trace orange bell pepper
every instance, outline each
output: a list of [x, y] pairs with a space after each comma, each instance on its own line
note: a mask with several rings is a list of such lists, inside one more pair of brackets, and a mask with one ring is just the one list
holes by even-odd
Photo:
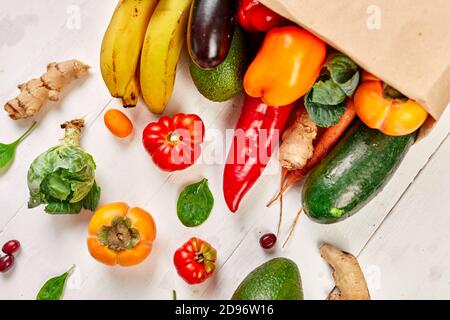
[[362, 82], [355, 93], [354, 100], [355, 110], [360, 119], [370, 128], [377, 129], [387, 135], [394, 136], [400, 136], [409, 134], [419, 129], [429, 116], [422, 106], [416, 102], [404, 96], [398, 91], [387, 85], [370, 73], [364, 72], [362, 78]]
[[97, 210], [91, 219], [88, 230], [89, 234], [87, 239], [87, 243], [90, 254], [98, 261], [107, 265], [133, 266], [140, 263], [148, 257], [152, 249], [152, 244], [156, 237], [156, 225], [151, 215], [143, 209], [137, 208], [131, 208], [126, 204], [121, 202], [119, 203], [111, 203]]
[[286, 26], [288, 27], [274, 28], [268, 32], [260, 49], [256, 57], [248, 69], [244, 78], [244, 88], [248, 95], [255, 98], [261, 98], [265, 104], [276, 107], [288, 105], [294, 102], [306, 94], [315, 82], [325, 61], [326, 55], [326, 44], [321, 40], [312, 34], [305, 30], [295, 26]]

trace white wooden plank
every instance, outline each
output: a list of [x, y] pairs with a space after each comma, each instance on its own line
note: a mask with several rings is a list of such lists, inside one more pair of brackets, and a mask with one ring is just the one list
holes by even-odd
[[407, 191], [362, 252], [359, 259], [367, 271], [369, 286], [373, 299], [450, 299], [450, 251], [448, 245], [450, 241], [450, 191], [449, 187], [450, 175], [448, 168], [450, 157], [450, 137], [445, 142], [426, 167]]

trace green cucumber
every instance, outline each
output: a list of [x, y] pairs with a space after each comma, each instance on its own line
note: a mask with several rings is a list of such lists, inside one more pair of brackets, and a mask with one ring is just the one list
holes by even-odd
[[317, 222], [327, 224], [339, 222], [353, 215], [373, 198], [387, 183], [396, 170], [410, 147], [415, 141], [416, 133], [404, 136], [394, 137], [385, 135], [378, 130], [370, 129], [358, 120], [335, 148], [311, 173], [304, 185], [302, 199], [304, 212], [313, 220]]

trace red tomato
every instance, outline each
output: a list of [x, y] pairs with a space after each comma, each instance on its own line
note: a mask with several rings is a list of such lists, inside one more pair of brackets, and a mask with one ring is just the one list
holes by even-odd
[[289, 24], [288, 20], [279, 15], [256, 0], [241, 0], [239, 6], [237, 15], [237, 19], [239, 23], [246, 31], [251, 32], [267, 32], [272, 29], [278, 27], [284, 26]]
[[143, 130], [143, 144], [147, 151], [152, 157], [155, 164], [161, 169], [169, 172], [182, 170], [192, 166], [199, 157], [201, 152], [201, 143], [203, 142], [205, 129], [203, 122], [199, 116], [191, 114], [175, 114], [172, 118], [166, 117], [162, 117], [156, 122], [151, 123]]
[[174, 253], [174, 263], [178, 273], [188, 284], [199, 284], [203, 282], [213, 274], [216, 268], [217, 252], [210, 244], [198, 238], [192, 238]]

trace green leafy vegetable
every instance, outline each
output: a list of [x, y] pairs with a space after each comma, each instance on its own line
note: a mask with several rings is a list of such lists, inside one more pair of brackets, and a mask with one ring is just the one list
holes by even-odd
[[18, 146], [33, 130], [36, 126], [38, 122], [33, 122], [33, 123], [29, 129], [18, 139], [14, 142], [10, 144], [6, 144], [0, 143], [0, 171], [4, 170], [5, 169], [11, 164], [13, 160]]
[[28, 204], [28, 208], [33, 208], [42, 204], [46, 204], [45, 212], [55, 214], [72, 214], [79, 213], [83, 208], [89, 210], [94, 211], [98, 204], [101, 190], [97, 185], [95, 181], [95, 170], [96, 166], [92, 156], [84, 151], [79, 145], [81, 129], [85, 123], [81, 120], [74, 120], [63, 125], [66, 131], [65, 137], [61, 144], [51, 148], [36, 158], [31, 165], [28, 172], [28, 185], [30, 193], [30, 198]]
[[40, 290], [35, 300], [60, 300], [62, 296], [67, 278], [68, 278], [75, 268], [74, 264], [68, 271], [61, 275], [52, 278], [47, 281]]
[[348, 57], [342, 54], [333, 54], [329, 59], [317, 81], [309, 92], [305, 95], [305, 106], [310, 117], [319, 127], [328, 127], [338, 124], [340, 117], [345, 113], [346, 101], [347, 97], [352, 97], [360, 81], [360, 75], [358, 66]]
[[348, 97], [352, 97], [359, 83], [360, 78], [359, 67], [355, 62], [345, 55], [341, 54], [336, 54], [331, 57], [328, 61], [327, 66], [328, 71], [330, 72], [331, 78], [345, 93]]
[[318, 81], [313, 87], [311, 92], [312, 100], [311, 102], [320, 104], [325, 105], [329, 105], [333, 106], [341, 103], [346, 100], [347, 96], [339, 87], [336, 83], [331, 80], [325, 81]]
[[177, 204], [177, 213], [179, 220], [187, 227], [195, 227], [200, 225], [207, 220], [212, 210], [214, 202], [213, 196], [208, 186], [208, 179], [203, 179], [202, 181], [188, 186], [181, 192]]
[[339, 104], [333, 106], [325, 105], [313, 102], [311, 92], [306, 95], [305, 100], [305, 106], [309, 116], [319, 127], [329, 127], [337, 124], [342, 115], [345, 113], [346, 107], [346, 102], [345, 100]]

